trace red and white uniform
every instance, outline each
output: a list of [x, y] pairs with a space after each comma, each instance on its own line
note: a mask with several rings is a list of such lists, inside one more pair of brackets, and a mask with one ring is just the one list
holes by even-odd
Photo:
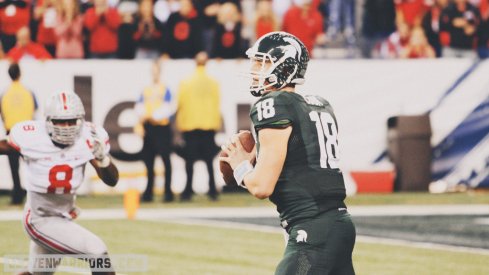
[[[20, 152], [26, 164], [27, 178], [25, 185], [27, 192], [27, 200], [23, 220], [24, 228], [31, 239], [30, 258], [46, 254], [71, 254], [102, 255], [107, 253], [107, 248], [103, 241], [97, 236], [73, 221], [75, 210], [75, 191], [83, 183], [85, 164], [93, 159], [92, 148], [94, 134], [100, 140], [105, 141], [107, 155], [110, 149], [107, 132], [102, 127], [97, 127], [90, 123], [84, 123], [80, 135], [73, 145], [63, 148], [55, 146], [48, 133], [44, 121], [26, 121], [15, 125], [9, 135], [9, 144]], [[33, 274], [35, 261], [30, 261], [29, 270]], [[51, 271], [42, 274], [53, 274]]]
[[27, 180], [25, 184], [25, 190], [39, 193], [74, 194], [83, 181], [84, 175], [84, 169], [87, 162], [94, 158], [91, 148], [93, 142], [92, 131], [102, 140], [106, 142], [106, 154], [110, 149], [107, 132], [102, 127], [97, 127], [90, 123], [85, 123], [82, 128], [79, 138], [73, 145], [65, 148], [61, 148], [54, 145], [46, 129], [45, 121], [27, 121], [18, 124], [13, 127], [9, 136], [9, 144], [18, 150], [23, 157], [27, 166]]

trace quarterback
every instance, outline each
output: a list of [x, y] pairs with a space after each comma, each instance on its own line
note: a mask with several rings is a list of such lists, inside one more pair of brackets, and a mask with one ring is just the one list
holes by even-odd
[[[85, 166], [88, 161], [94, 167], [99, 177], [109, 186], [115, 186], [118, 180], [118, 171], [108, 155], [110, 147], [107, 132], [102, 128], [84, 121], [85, 113], [83, 105], [79, 97], [74, 92], [58, 92], [49, 97], [45, 110], [45, 121], [27, 121], [16, 124], [11, 130], [6, 140], [0, 141], [0, 154], [20, 154], [25, 161], [27, 199], [24, 211], [23, 224], [26, 231], [31, 240], [29, 256], [30, 258], [29, 271], [23, 274], [32, 274], [36, 272], [35, 258], [51, 254], [66, 254], [87, 255], [87, 259], [97, 261], [103, 258], [106, 263], [105, 267], [108, 272], [99, 272], [95, 274], [114, 274], [107, 253], [107, 248], [103, 241], [97, 236], [73, 221], [79, 213], [75, 205], [75, 192], [83, 182]], [[41, 274], [51, 274], [54, 272], [45, 272]]]
[[[256, 142], [256, 150], [248, 153], [234, 136], [230, 143], [222, 147], [228, 156], [219, 159], [229, 163], [233, 169], [236, 182], [247, 189], [251, 194], [260, 199], [269, 198], [277, 207], [281, 221], [281, 225], [287, 232], [288, 240], [284, 255], [274, 274], [285, 275], [300, 274], [317, 275], [350, 275], [355, 274], [352, 262], [352, 254], [356, 237], [355, 228], [344, 202], [346, 195], [343, 175], [339, 168], [338, 124], [331, 105], [323, 97], [302, 95], [295, 92], [295, 85], [303, 84], [309, 58], [307, 50], [302, 42], [293, 35], [283, 32], [274, 32], [262, 36], [247, 52], [247, 56], [252, 60], [250, 93], [259, 98], [253, 106], [250, 113]], [[256, 156], [256, 166], [252, 166], [251, 162]]]

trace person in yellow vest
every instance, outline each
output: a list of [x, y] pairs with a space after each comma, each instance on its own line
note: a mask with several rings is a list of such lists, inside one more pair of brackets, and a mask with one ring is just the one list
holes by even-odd
[[[25, 87], [20, 81], [21, 75], [21, 71], [19, 65], [16, 63], [12, 63], [7, 70], [12, 82], [11, 84], [1, 97], [0, 112], [7, 135], [14, 125], [20, 122], [34, 119], [35, 113], [38, 107], [36, 99], [33, 93], [27, 89]], [[25, 196], [25, 191], [22, 189], [19, 174], [19, 154], [14, 155], [8, 155], [9, 163], [13, 181], [13, 188], [11, 198], [11, 204], [17, 205], [22, 204]]]
[[220, 92], [219, 83], [213, 78], [206, 73], [205, 66], [209, 56], [204, 52], [197, 54], [195, 59], [197, 67], [194, 73], [186, 79], [182, 80], [180, 84], [177, 98], [177, 105], [176, 124], [177, 128], [182, 134], [185, 146], [184, 148], [185, 154], [187, 180], [185, 188], [180, 197], [181, 201], [191, 201], [193, 193], [192, 187], [193, 173], [193, 166], [196, 160], [203, 160], [206, 164], [209, 176], [209, 188], [208, 195], [211, 200], [217, 200], [218, 194], [215, 184], [213, 164], [213, 160], [219, 150], [214, 139], [216, 131], [220, 130], [221, 126], [220, 103]]
[[172, 150], [172, 144], [173, 134], [170, 124], [170, 120], [175, 111], [175, 107], [172, 103], [172, 96], [170, 91], [166, 85], [160, 81], [160, 64], [156, 61], [152, 66], [153, 83], [144, 89], [135, 106], [135, 110], [139, 117], [140, 125], [139, 129], [135, 130], [143, 136], [143, 141], [142, 158], [146, 167], [147, 173], [147, 186], [141, 198], [141, 202], [149, 202], [153, 200], [154, 174], [154, 163], [157, 156], [161, 156], [164, 166], [164, 191], [163, 202], [172, 202], [174, 198], [171, 187], [172, 168], [170, 158], [170, 154]]

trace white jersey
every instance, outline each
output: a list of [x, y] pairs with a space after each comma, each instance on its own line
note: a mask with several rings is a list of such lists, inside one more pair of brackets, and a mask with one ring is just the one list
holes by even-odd
[[24, 159], [27, 167], [27, 180], [24, 185], [26, 190], [41, 193], [66, 194], [74, 194], [77, 189], [83, 182], [85, 166], [87, 162], [95, 158], [92, 153], [93, 135], [95, 135], [106, 144], [106, 155], [110, 149], [108, 135], [104, 129], [87, 122], [83, 124], [80, 135], [73, 145], [65, 148], [61, 148], [54, 145], [47, 131], [46, 126], [44, 121], [26, 121], [17, 124], [11, 129], [8, 142], [13, 147], [20, 152]]

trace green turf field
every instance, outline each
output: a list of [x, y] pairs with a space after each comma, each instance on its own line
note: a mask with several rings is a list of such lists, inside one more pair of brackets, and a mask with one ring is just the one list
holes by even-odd
[[[457, 193], [449, 194], [409, 193], [377, 194], [360, 194], [346, 199], [347, 205], [394, 205], [441, 204], [445, 205], [450, 204], [489, 204], [489, 192], [476, 191], [478, 192]], [[255, 198], [246, 192], [240, 193], [232, 193], [222, 194], [217, 202], [209, 201], [205, 195], [199, 195], [195, 196], [193, 201], [182, 203], [178, 201], [178, 194], [176, 201], [172, 203], [163, 203], [159, 200], [159, 196], [155, 196], [154, 202], [141, 204], [141, 208], [155, 208], [208, 207], [238, 207], [269, 206], [273, 205], [267, 200], [260, 200]], [[122, 195], [92, 195], [88, 196], [78, 196], [77, 201], [77, 205], [83, 209], [98, 208], [117, 208], [122, 207], [123, 201]], [[18, 209], [22, 209], [24, 206], [9, 206], [10, 197], [3, 194], [0, 198], [0, 210]]]
[[[274, 269], [280, 259], [284, 244], [282, 235], [278, 233], [268, 233], [240, 230], [234, 230], [208, 226], [185, 225], [147, 221], [114, 220], [116, 221], [81, 221], [82, 224], [105, 240], [112, 254], [136, 253], [149, 256], [149, 271], [143, 274], [231, 274], [256, 274], [273, 274]], [[394, 275], [453, 274], [488, 275], [489, 256], [407, 247], [357, 242], [354, 254], [354, 262], [357, 274], [374, 275], [390, 274]], [[20, 222], [0, 222], [0, 232], [4, 233], [0, 236], [0, 255], [11, 254], [26, 254], [28, 250], [28, 240], [21, 228]]]
[[[273, 274], [274, 269], [281, 257], [284, 247], [282, 234], [230, 229], [210, 226], [186, 225], [153, 221], [131, 221], [125, 220], [103, 221], [83, 221], [79, 222], [98, 235], [107, 243], [110, 253], [115, 254], [135, 253], [149, 256], [149, 271], [141, 274], [230, 274]], [[354, 253], [354, 262], [357, 274], [374, 275], [392, 274], [421, 275], [454, 274], [489, 275], [489, 255], [485, 255], [420, 248], [408, 246], [366, 243], [358, 241]], [[425, 193], [408, 193], [381, 195], [359, 195], [347, 199], [348, 205], [385, 205], [402, 204], [406, 205], [429, 204], [489, 204], [489, 194], [485, 192], [432, 195]], [[164, 204], [156, 200], [152, 203], [142, 205], [143, 208], [231, 207], [272, 206], [267, 200], [260, 201], [245, 193], [221, 195], [219, 202], [210, 202], [206, 196], [196, 196], [193, 202]], [[0, 258], [7, 254], [28, 254], [28, 239], [23, 230], [20, 221], [0, 221]], [[119, 194], [111, 196], [79, 196], [78, 205], [82, 208], [121, 208], [123, 199]], [[0, 210], [20, 210], [21, 206], [8, 206], [9, 196], [0, 196]], [[0, 263], [0, 275], [4, 270]]]

